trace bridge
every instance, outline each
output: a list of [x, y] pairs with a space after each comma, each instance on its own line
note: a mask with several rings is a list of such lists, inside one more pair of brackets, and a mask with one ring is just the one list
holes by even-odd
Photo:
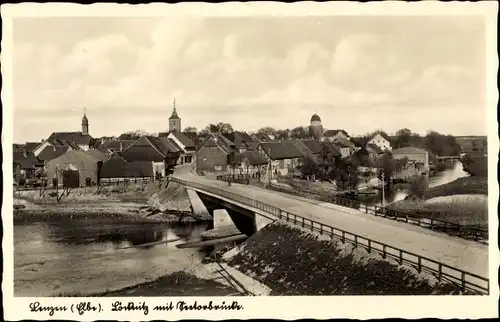
[[208, 209], [212, 206], [220, 210], [221, 206], [227, 209], [236, 226], [245, 234], [250, 235], [269, 222], [279, 219], [319, 232], [352, 244], [356, 247], [364, 247], [369, 252], [378, 252], [385, 258], [389, 257], [401, 264], [407, 264], [414, 267], [419, 271], [428, 271], [442, 281], [446, 280], [458, 284], [464, 290], [471, 290], [484, 294], [489, 294], [488, 266], [488, 246], [404, 223], [368, 215], [358, 210], [270, 190], [248, 185], [233, 184], [230, 186], [225, 182], [213, 180], [184, 171], [180, 171], [172, 176], [171, 180], [184, 185], [198, 192]]
[[435, 158], [439, 161], [444, 161], [444, 162], [448, 161], [452, 162], [450, 161], [460, 161], [460, 156], [438, 156]]

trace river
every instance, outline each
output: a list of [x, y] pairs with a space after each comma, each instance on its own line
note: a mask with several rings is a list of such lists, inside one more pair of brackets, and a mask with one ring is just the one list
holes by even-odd
[[[102, 292], [108, 290], [121, 288], [154, 279], [164, 275], [189, 268], [200, 262], [207, 252], [199, 249], [176, 249], [176, 244], [200, 239], [200, 233], [208, 229], [208, 224], [192, 224], [178, 225], [149, 223], [117, 222], [109, 219], [91, 218], [84, 219], [65, 219], [57, 218], [40, 220], [14, 221], [14, 296], [48, 296], [78, 292], [85, 293]], [[183, 238], [177, 242], [137, 248], [131, 246], [178, 238]]]
[[[469, 176], [469, 174], [463, 170], [463, 165], [459, 161], [453, 163], [450, 168], [442, 171], [436, 172], [431, 176], [427, 175], [426, 176], [428, 188], [430, 188], [445, 184], [453, 181], [459, 178]], [[408, 192], [405, 185], [399, 184], [394, 184], [392, 191], [385, 191], [385, 205], [399, 201], [404, 199], [408, 196]], [[381, 206], [382, 203], [380, 194], [374, 196], [360, 197], [359, 199], [363, 201], [372, 203]]]

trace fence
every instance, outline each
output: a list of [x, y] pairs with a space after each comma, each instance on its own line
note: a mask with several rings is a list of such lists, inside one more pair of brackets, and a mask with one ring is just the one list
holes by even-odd
[[418, 272], [426, 271], [434, 275], [440, 282], [447, 281], [458, 285], [463, 292], [470, 291], [481, 294], [489, 294], [489, 279], [439, 262], [432, 259], [385, 244], [381, 242], [358, 235], [344, 230], [320, 223], [280, 209], [274, 206], [266, 204], [256, 200], [216, 188], [197, 183], [182, 180], [172, 177], [170, 180], [189, 187], [201, 190], [242, 204], [262, 211], [284, 220], [322, 234], [326, 234], [343, 242], [348, 242], [354, 245], [354, 247], [364, 247], [369, 253], [376, 252], [381, 254], [383, 259], [390, 258], [395, 259], [400, 265], [405, 264], [416, 268]]
[[448, 233], [464, 238], [487, 243], [488, 239], [488, 230], [480, 228], [460, 225], [460, 224], [443, 220], [422, 216], [388, 208], [370, 204], [363, 202], [341, 197], [337, 195], [327, 195], [316, 192], [308, 192], [281, 187], [274, 185], [268, 185], [268, 189], [276, 191], [299, 196], [314, 199], [320, 201], [334, 203], [334, 204], [359, 210], [368, 214], [413, 224], [418, 226]]
[[249, 184], [251, 178], [259, 178], [259, 175], [256, 173], [252, 174], [238, 174], [220, 175], [215, 178], [220, 181], [236, 183], [245, 184]]

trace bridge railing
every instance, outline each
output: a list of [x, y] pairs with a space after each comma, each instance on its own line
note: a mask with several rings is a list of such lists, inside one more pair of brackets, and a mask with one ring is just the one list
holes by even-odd
[[299, 191], [274, 185], [268, 185], [268, 189], [289, 194], [305, 197], [324, 202], [329, 202], [337, 205], [355, 209], [373, 215], [404, 222], [433, 230], [441, 231], [464, 238], [479, 241], [487, 242], [488, 238], [488, 230], [476, 227], [466, 226], [457, 223], [419, 215], [366, 203], [361, 201], [341, 197], [335, 194], [329, 195], [316, 192], [307, 192], [303, 190]]
[[275, 217], [319, 233], [328, 235], [345, 243], [349, 242], [355, 247], [362, 247], [366, 249], [368, 253], [377, 252], [385, 259], [390, 258], [397, 261], [400, 265], [405, 264], [415, 268], [420, 272], [425, 271], [432, 274], [441, 282], [448, 282], [458, 285], [463, 292], [469, 291], [480, 294], [489, 294], [489, 279], [451, 266], [423, 256], [371, 239], [328, 225], [291, 213], [274, 206], [246, 197], [220, 189], [193, 182], [187, 181], [172, 177], [170, 180], [192, 188], [201, 190], [262, 211], [275, 216]]

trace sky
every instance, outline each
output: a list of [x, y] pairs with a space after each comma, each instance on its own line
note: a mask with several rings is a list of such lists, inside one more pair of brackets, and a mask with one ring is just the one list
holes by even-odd
[[13, 97], [15, 142], [39, 141], [55, 131], [79, 131], [84, 108], [89, 120], [90, 134], [95, 137], [118, 135], [127, 131], [142, 130], [149, 132], [167, 131], [174, 97], [183, 128], [191, 125], [201, 130], [210, 123], [228, 122], [237, 130], [253, 131], [265, 126], [288, 128], [308, 125], [312, 114], [317, 113], [326, 129], [344, 129], [353, 136], [381, 129], [391, 134], [402, 127], [423, 134], [432, 129], [441, 133], [457, 135], [486, 135], [485, 76], [485, 25], [482, 16], [354, 16], [296, 17], [187, 17], [139, 17], [15, 18], [13, 22]]

